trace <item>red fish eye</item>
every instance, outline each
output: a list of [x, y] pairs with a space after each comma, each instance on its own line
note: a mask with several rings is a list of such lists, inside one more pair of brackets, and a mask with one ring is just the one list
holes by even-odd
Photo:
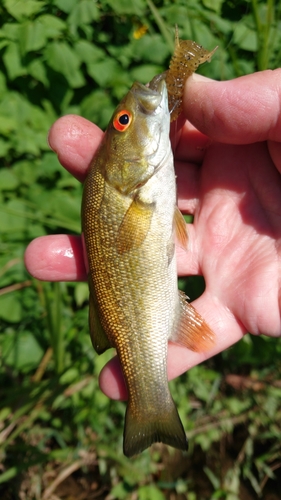
[[113, 121], [113, 125], [115, 129], [121, 132], [124, 132], [129, 126], [132, 120], [132, 114], [127, 110], [122, 110], [116, 115]]

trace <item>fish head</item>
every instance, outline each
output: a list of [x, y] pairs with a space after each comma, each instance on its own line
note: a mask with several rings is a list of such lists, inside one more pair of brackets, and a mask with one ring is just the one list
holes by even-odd
[[105, 167], [105, 176], [108, 182], [122, 193], [127, 194], [142, 186], [161, 166], [169, 148], [170, 115], [169, 114], [167, 88], [163, 78], [153, 89], [136, 82], [117, 107], [108, 126], [105, 137], [106, 158]]

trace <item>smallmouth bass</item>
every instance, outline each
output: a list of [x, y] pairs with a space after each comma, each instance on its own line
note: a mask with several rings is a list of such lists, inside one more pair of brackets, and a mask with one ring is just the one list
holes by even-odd
[[213, 345], [214, 335], [203, 319], [187, 301], [185, 295], [178, 291], [175, 249], [175, 236], [186, 249], [188, 239], [185, 222], [176, 204], [176, 187], [172, 153], [169, 136], [170, 126], [170, 114], [166, 81], [167, 72], [156, 77], [146, 86], [136, 82], [117, 107], [109, 124], [99, 149], [93, 159], [84, 186], [82, 205], [82, 224], [85, 252], [87, 257], [90, 294], [89, 305], [89, 323], [92, 342], [95, 349], [99, 354], [111, 347], [116, 348], [128, 391], [128, 402], [125, 420], [123, 449], [125, 455], [129, 457], [139, 453], [153, 443], [160, 441], [182, 450], [187, 450], [187, 439], [179, 416], [169, 390], [167, 379], [167, 355], [168, 339], [194, 350], [209, 350]]

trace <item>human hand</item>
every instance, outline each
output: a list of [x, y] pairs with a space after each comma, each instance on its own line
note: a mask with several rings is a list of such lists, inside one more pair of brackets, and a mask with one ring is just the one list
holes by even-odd
[[[281, 227], [281, 82], [281, 69], [249, 75], [229, 82], [215, 82], [195, 75], [188, 80], [185, 90], [184, 110], [187, 120], [180, 131], [177, 125], [172, 126], [171, 135], [174, 145], [179, 204], [181, 212], [194, 214], [194, 223], [189, 226], [189, 248], [187, 253], [178, 247], [178, 271], [180, 275], [203, 274], [206, 284], [205, 292], [193, 304], [217, 335], [215, 349], [207, 353], [195, 353], [174, 344], [169, 344], [168, 363], [168, 375], [170, 379], [235, 343], [248, 331], [253, 334], [280, 335]], [[54, 235], [35, 239], [26, 250], [26, 266], [31, 274], [41, 280], [54, 281], [86, 280], [80, 237], [63, 235]], [[102, 137], [102, 132], [93, 124], [77, 116], [67, 116], [58, 120], [52, 127], [49, 137], [50, 146], [56, 151], [62, 165], [80, 180], [84, 179], [87, 168]], [[101, 389], [111, 398], [126, 398], [126, 390], [118, 361], [115, 357], [103, 370], [100, 377]]]

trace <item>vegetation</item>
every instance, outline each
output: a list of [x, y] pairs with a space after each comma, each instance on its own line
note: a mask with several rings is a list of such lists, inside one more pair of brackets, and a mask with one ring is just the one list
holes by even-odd
[[[2, 499], [41, 500], [75, 499], [206, 500], [212, 499], [245, 500], [261, 498], [274, 500], [281, 497], [281, 341], [247, 336], [238, 345], [190, 371], [172, 383], [172, 390], [190, 441], [190, 450], [183, 460], [181, 453], [159, 444], [129, 462], [122, 454], [122, 434], [125, 404], [105, 398], [98, 386], [98, 373], [111, 353], [98, 357], [91, 347], [87, 323], [87, 286], [83, 283], [43, 283], [30, 278], [23, 265], [23, 253], [30, 240], [40, 235], [62, 232], [80, 233], [81, 186], [61, 168], [54, 153], [50, 152], [46, 139], [49, 127], [57, 117], [67, 113], [81, 114], [104, 128], [116, 104], [136, 79], [145, 82], [167, 67], [173, 44], [174, 25], [178, 24], [181, 39], [191, 38], [208, 49], [220, 45], [213, 62], [199, 69], [214, 79], [227, 79], [258, 70], [277, 67], [281, 61], [280, 3], [273, 0], [154, 0], [38, 0], [3, 0], [0, 4], [0, 282], [0, 495]], [[179, 282], [181, 287], [188, 287], [188, 296], [202, 293], [202, 279], [191, 279]]]

